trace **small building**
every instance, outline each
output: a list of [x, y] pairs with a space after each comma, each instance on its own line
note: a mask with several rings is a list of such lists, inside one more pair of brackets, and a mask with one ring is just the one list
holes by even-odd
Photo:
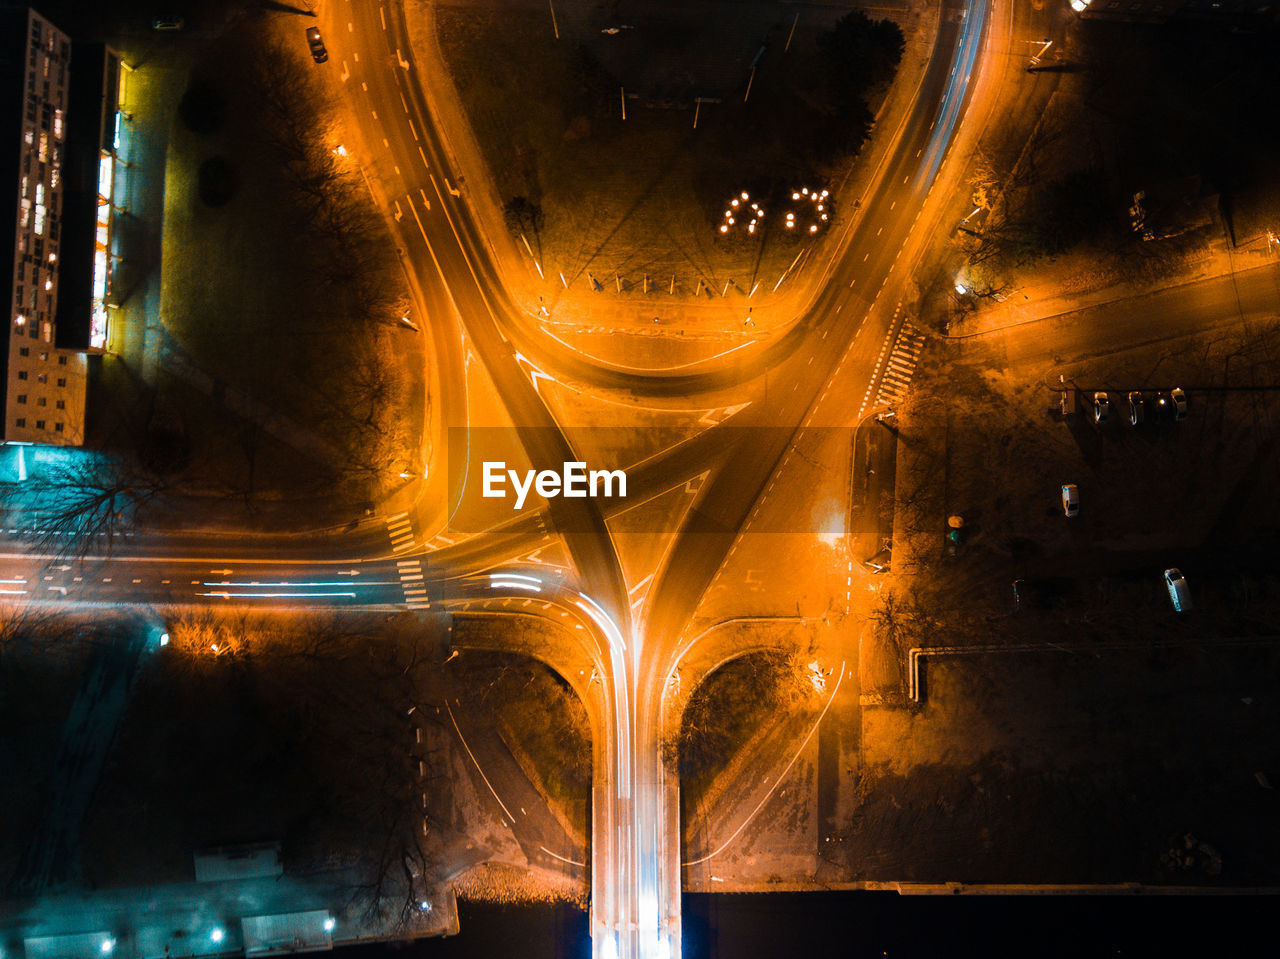
[[267, 877], [279, 877], [284, 873], [279, 841], [219, 847], [198, 851], [193, 855], [195, 872], [197, 882], [216, 882]]
[[333, 948], [332, 933], [336, 924], [329, 912], [324, 909], [241, 918], [242, 939], [245, 957], [269, 956], [297, 952], [329, 951]]
[[106, 929], [94, 932], [32, 937], [26, 938], [23, 943], [25, 959], [100, 959], [113, 953], [116, 941], [112, 933]]

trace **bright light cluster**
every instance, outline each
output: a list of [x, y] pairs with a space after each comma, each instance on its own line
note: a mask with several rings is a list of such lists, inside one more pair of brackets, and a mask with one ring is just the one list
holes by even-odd
[[791, 193], [792, 204], [798, 204], [798, 209], [786, 212], [785, 226], [787, 230], [816, 234], [828, 224], [830, 216], [829, 190], [810, 191], [808, 187], [804, 187]]
[[[802, 187], [790, 191], [789, 204], [784, 197], [781, 201], [788, 207], [782, 215], [784, 229], [792, 235], [816, 235], [829, 225], [831, 218], [830, 190]], [[732, 231], [745, 229], [745, 234], [754, 235], [763, 228], [763, 221], [766, 215], [765, 201], [754, 199], [748, 191], [741, 191], [732, 198], [727, 205], [718, 232], [723, 236], [730, 235]]]
[[765, 215], [764, 209], [758, 202], [751, 200], [750, 194], [746, 191], [742, 191], [739, 195], [733, 198], [724, 214], [724, 220], [718, 229], [721, 234], [727, 234], [731, 228], [737, 225], [739, 220], [746, 222], [746, 229], [748, 234], [755, 234], [758, 225]]

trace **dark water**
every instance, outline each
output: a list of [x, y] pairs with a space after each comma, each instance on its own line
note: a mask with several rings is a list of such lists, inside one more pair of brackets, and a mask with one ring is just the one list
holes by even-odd
[[[1280, 956], [1280, 898], [1235, 896], [1174, 897], [1058, 896], [1032, 897], [905, 897], [890, 893], [809, 893], [766, 895], [686, 895], [684, 901], [684, 959], [808, 959], [814, 957], [893, 959], [1018, 956], [1022, 959], [1091, 959], [1095, 957], [1204, 957], [1208, 959]], [[343, 949], [340, 959], [590, 959], [586, 913], [564, 906], [503, 907], [461, 904], [461, 935], [404, 946], [374, 946]]]

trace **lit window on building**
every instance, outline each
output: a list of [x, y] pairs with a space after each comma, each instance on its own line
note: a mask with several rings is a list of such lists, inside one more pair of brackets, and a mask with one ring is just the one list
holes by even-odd
[[55, 108], [53, 124], [54, 138], [61, 139], [63, 135], [63, 111]]
[[43, 235], [44, 231], [46, 210], [42, 204], [37, 204], [35, 208], [35, 215], [33, 229], [36, 235]]
[[39, 136], [38, 157], [39, 161], [43, 163], [48, 161], [48, 152], [49, 138], [47, 133], [41, 132]]
[[25, 145], [30, 146], [34, 144], [34, 131], [28, 128], [24, 133], [24, 141]]

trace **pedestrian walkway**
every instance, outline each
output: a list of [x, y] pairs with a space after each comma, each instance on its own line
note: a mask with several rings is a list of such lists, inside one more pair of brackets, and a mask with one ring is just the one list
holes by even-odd
[[908, 322], [904, 322], [896, 338], [893, 349], [885, 366], [877, 395], [876, 406], [893, 406], [900, 402], [905, 396], [918, 361], [925, 339], [924, 334]]
[[386, 518], [386, 523], [393, 551], [398, 553], [412, 548], [415, 544], [412, 524], [408, 512], [403, 512]]
[[267, 433], [301, 453], [325, 463], [341, 462], [343, 458], [340, 452], [327, 440], [288, 417], [267, 408], [248, 394], [205, 372], [197, 366], [185, 349], [167, 329], [161, 327], [154, 332], [158, 346], [159, 364], [165, 371], [218, 402], [229, 411], [253, 423]]
[[424, 572], [420, 561], [416, 560], [397, 561], [398, 574], [402, 584], [406, 606], [411, 609], [420, 608], [430, 608], [430, 602], [424, 582]]
[[924, 333], [903, 317], [903, 307], [900, 302], [896, 307], [857, 415], [859, 421], [867, 410], [891, 408], [901, 402], [906, 394], [926, 338]]

